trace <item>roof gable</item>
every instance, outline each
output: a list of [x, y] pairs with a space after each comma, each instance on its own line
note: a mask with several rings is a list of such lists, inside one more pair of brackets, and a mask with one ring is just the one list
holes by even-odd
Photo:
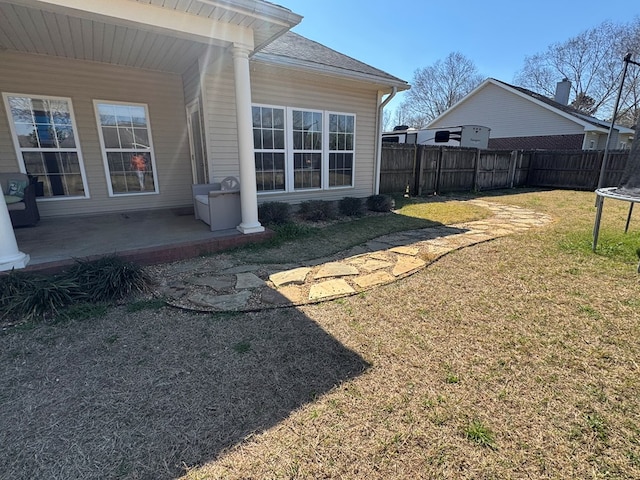
[[286, 64], [323, 72], [323, 73], [369, 80], [398, 87], [401, 91], [410, 87], [407, 82], [385, 72], [300, 35], [294, 32], [288, 31], [263, 48], [254, 55], [255, 59], [273, 63]]
[[[575, 123], [583, 127], [585, 131], [599, 131], [608, 130], [610, 123], [585, 114], [570, 106], [561, 104], [545, 96], [522, 87], [517, 86], [492, 78], [488, 78], [462, 99], [432, 121], [429, 125], [436, 124], [451, 112], [467, 102], [488, 86], [493, 85], [536, 104], [549, 112], [562, 117]], [[615, 124], [615, 128], [621, 132], [632, 133], [633, 130]]]

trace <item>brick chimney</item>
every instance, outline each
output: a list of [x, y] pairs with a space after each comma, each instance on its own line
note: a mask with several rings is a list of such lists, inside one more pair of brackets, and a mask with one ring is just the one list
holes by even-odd
[[563, 105], [568, 105], [571, 87], [571, 82], [565, 77], [562, 81], [557, 83], [554, 100], [556, 102]]

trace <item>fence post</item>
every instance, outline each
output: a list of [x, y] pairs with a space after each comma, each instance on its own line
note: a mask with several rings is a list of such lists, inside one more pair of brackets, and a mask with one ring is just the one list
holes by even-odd
[[[591, 189], [594, 190], [598, 188], [598, 184], [600, 181], [604, 181], [604, 176], [606, 173], [603, 167], [606, 168], [603, 164], [604, 164], [605, 154], [599, 151], [598, 156], [599, 162], [595, 162], [598, 164], [594, 166], [594, 180], [591, 186]], [[584, 152], [583, 155], [584, 157]]]
[[510, 188], [514, 188], [516, 171], [517, 170], [518, 152], [519, 151], [515, 150], [511, 152], [510, 161]]
[[474, 191], [479, 191], [479, 187], [478, 180], [480, 165], [480, 149], [478, 149], [477, 148], [475, 157], [474, 174]]
[[418, 173], [415, 184], [416, 186], [416, 192], [417, 196], [422, 196], [422, 182], [424, 167], [424, 148], [421, 144], [418, 148], [417, 159], [418, 157]]
[[435, 179], [434, 192], [436, 195], [440, 194], [440, 183], [441, 171], [443, 155], [443, 148], [445, 148], [441, 146], [439, 148], [437, 160], [436, 171]]
[[409, 194], [417, 194], [418, 189], [417, 187], [416, 180], [416, 176], [418, 168], [417, 161], [417, 154], [419, 145], [414, 143], [413, 148], [413, 159], [412, 180], [412, 184], [411, 188], [413, 189], [413, 192], [410, 191]]

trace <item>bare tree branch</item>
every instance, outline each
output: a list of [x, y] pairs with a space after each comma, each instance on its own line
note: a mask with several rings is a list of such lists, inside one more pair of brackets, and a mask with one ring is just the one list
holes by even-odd
[[417, 128], [422, 128], [457, 102], [482, 82], [483, 78], [478, 72], [474, 63], [459, 52], [452, 52], [445, 59], [436, 61], [433, 65], [419, 69], [415, 71], [411, 90], [407, 93], [402, 105], [406, 115], [407, 124]]

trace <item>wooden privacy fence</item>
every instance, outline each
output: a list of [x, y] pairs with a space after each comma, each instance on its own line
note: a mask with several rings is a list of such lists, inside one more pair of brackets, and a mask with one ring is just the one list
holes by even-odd
[[[396, 144], [384, 144], [381, 159], [380, 193], [408, 192], [413, 195], [478, 190], [488, 190], [526, 186], [596, 190], [604, 155], [602, 151], [505, 151], [472, 149], [455, 147]], [[618, 184], [630, 151], [610, 151], [604, 177], [604, 186], [614, 186]]]

